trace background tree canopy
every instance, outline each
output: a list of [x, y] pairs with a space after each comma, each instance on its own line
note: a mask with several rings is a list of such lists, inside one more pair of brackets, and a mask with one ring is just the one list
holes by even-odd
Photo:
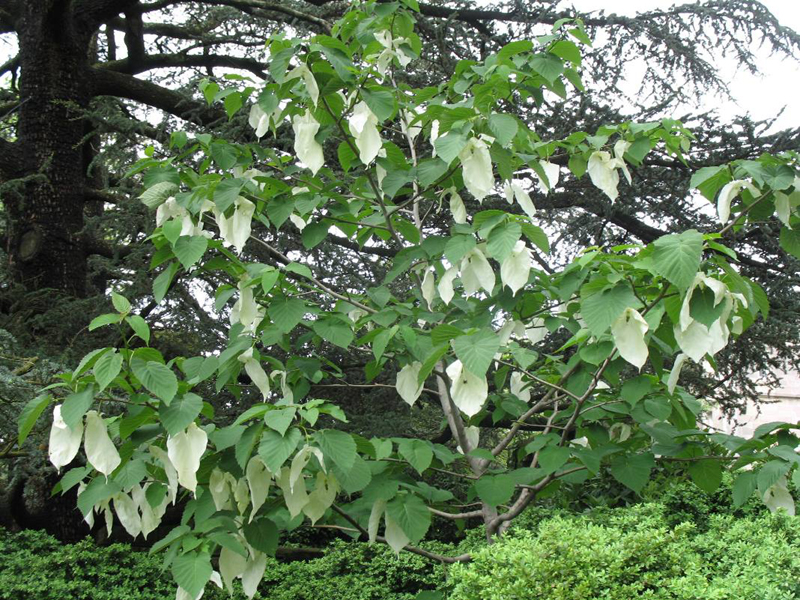
[[[343, 2], [267, 2], [259, 0], [119, 2], [90, 0], [69, 2], [6, 1], [0, 9], [0, 31], [15, 38], [20, 52], [0, 68], [6, 75], [1, 110], [4, 137], [0, 143], [0, 171], [5, 282], [0, 301], [6, 338], [5, 412], [15, 414], [37, 384], [47, 383], [56, 369], [49, 359], [74, 363], [88, 348], [117, 342], [101, 330], [77, 337], [94, 315], [105, 312], [110, 288], [123, 292], [152, 327], [154, 345], [167, 357], [220, 349], [225, 346], [230, 283], [214, 270], [174, 279], [163, 304], [155, 302], [149, 266], [159, 260], [145, 241], [153, 228], [151, 215], [136, 198], [159, 178], [158, 171], [137, 172], [133, 165], [144, 156], [159, 160], [182, 157], [186, 139], [207, 133], [232, 142], [256, 141], [241, 105], [255, 98], [225, 92], [231, 72], [251, 78], [256, 89], [268, 73], [263, 41], [276, 34], [326, 34], [348, 6]], [[585, 90], [580, 94], [541, 96], [532, 106], [506, 102], [502, 107], [544, 138], [564, 138], [576, 129], [594, 131], [604, 124], [632, 120], [646, 122], [677, 116], [698, 135], [684, 164], [659, 151], [649, 154], [613, 202], [585, 178], [565, 180], [549, 194], [533, 194], [538, 216], [551, 238], [551, 251], [534, 256], [543, 270], [551, 273], [570, 262], [579, 248], [651, 242], [666, 232], [695, 228], [705, 233], [717, 230], [716, 220], [690, 191], [690, 176], [699, 169], [799, 148], [800, 128], [768, 135], [767, 124], [742, 119], [724, 124], [713, 114], [693, 114], [685, 108], [705, 93], [726, 93], [715, 62], [722, 53], [757, 71], [751, 40], [760, 39], [780, 56], [798, 57], [800, 36], [781, 26], [757, 1], [721, 0], [627, 17], [600, 14], [584, 18], [588, 37], [610, 40], [586, 51], [583, 60]], [[750, 375], [797, 362], [794, 351], [798, 335], [797, 259], [779, 245], [780, 222], [766, 214], [757, 227], [726, 233], [723, 242], [738, 253], [738, 270], [764, 287], [772, 308], [770, 321], [757, 323], [715, 358], [720, 374], [712, 379], [697, 368], [690, 389], [731, 408], [756, 395]], [[397, 84], [420, 88], [449, 79], [459, 59], [482, 60], [510, 42], [548, 33], [560, 19], [582, 17], [573, 10], [555, 10], [550, 2], [498, 3], [477, 9], [470, 3], [434, 2], [421, 4], [417, 28], [422, 50], [420, 58], [396, 75]], [[315, 266], [316, 279], [338, 289], [365, 289], [379, 285], [398, 249], [380, 240], [365, 246], [342, 230], [314, 245], [313, 229], [283, 228], [279, 232], [254, 226], [254, 234], [262, 243], [247, 246], [248, 260], [279, 265], [302, 252]], [[352, 417], [351, 427], [367, 435], [388, 435], [387, 411], [398, 416], [390, 432], [414, 431], [445, 442], [449, 433], [424, 409], [410, 414], [392, 390], [362, 389], [364, 358], [331, 345], [325, 357], [339, 365], [344, 375], [338, 387], [320, 387], [314, 394], [340, 402]], [[635, 56], [648, 65], [637, 97], [626, 96], [625, 67]], [[295, 137], [288, 123], [261, 143], [277, 151], [290, 151]], [[219, 412], [239, 413], [252, 399], [222, 395], [214, 403]], [[433, 215], [427, 233], [447, 232], [447, 220]], [[482, 210], [508, 207], [495, 195], [482, 202]], [[557, 332], [544, 342], [554, 350], [568, 339]], [[335, 146], [324, 147], [328, 164], [341, 158]], [[463, 197], [470, 214], [479, 208], [477, 200]], [[207, 306], [216, 295], [220, 318]], [[376, 380], [393, 385], [394, 376]]]

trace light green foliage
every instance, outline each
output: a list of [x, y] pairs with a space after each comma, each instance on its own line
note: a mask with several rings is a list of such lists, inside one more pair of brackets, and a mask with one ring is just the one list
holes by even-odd
[[584, 516], [561, 516], [542, 521], [535, 532], [524, 530], [510, 535], [508, 539], [475, 552], [472, 564], [455, 566], [451, 571], [452, 600], [505, 600], [512, 598], [531, 600], [628, 600], [632, 598], [648, 598], [652, 600], [787, 600], [800, 597], [800, 524], [788, 517], [768, 515], [751, 519], [738, 519], [730, 515], [715, 515], [710, 518], [708, 531], [700, 534], [690, 522], [670, 528], [665, 518], [664, 508], [657, 505], [643, 505], [635, 508], [601, 511]]

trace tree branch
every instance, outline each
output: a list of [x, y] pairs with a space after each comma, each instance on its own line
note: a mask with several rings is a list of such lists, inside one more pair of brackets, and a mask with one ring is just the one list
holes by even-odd
[[88, 78], [96, 96], [112, 96], [124, 98], [145, 104], [159, 109], [186, 120], [209, 127], [228, 118], [222, 110], [208, 107], [204, 104], [153, 83], [141, 80], [126, 74], [103, 69], [91, 68], [88, 72]]
[[154, 55], [142, 56], [137, 59], [130, 57], [96, 65], [98, 69], [133, 75], [154, 69], [176, 67], [224, 67], [245, 70], [251, 72], [260, 78], [265, 78], [265, 65], [255, 60], [241, 57], [216, 55], [174, 54], [158, 54]]
[[72, 4], [72, 13], [77, 21], [89, 27], [94, 28], [126, 11], [132, 9], [138, 5], [139, 0], [80, 0]]

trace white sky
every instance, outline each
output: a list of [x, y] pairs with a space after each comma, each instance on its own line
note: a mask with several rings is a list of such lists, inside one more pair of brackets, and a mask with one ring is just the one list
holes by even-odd
[[[732, 62], [720, 61], [724, 79], [730, 81], [730, 89], [736, 103], [720, 98], [708, 98], [706, 108], [717, 108], [721, 117], [726, 120], [748, 113], [757, 120], [765, 119], [776, 115], [784, 108], [784, 112], [773, 128], [780, 129], [800, 126], [800, 60], [782, 60], [777, 56], [770, 57], [766, 48], [760, 51], [763, 57], [759, 64], [763, 76], [757, 77], [736, 69]], [[562, 8], [573, 6], [581, 12], [603, 10], [608, 14], [613, 13], [632, 16], [639, 12], [657, 9], [666, 9], [676, 4], [680, 5], [691, 1], [642, 0], [563, 0], [558, 4]], [[800, 32], [800, 0], [760, 0], [779, 20], [781, 24]]]

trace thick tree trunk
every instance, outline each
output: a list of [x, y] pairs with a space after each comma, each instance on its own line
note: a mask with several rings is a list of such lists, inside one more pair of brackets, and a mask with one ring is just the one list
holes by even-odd
[[7, 199], [11, 222], [11, 268], [14, 278], [30, 290], [52, 289], [79, 297], [86, 294], [87, 258], [83, 243], [85, 171], [83, 146], [85, 132], [81, 111], [87, 107], [91, 96], [85, 77], [91, 32], [77, 30], [70, 17], [66, 2], [47, 0], [31, 0], [25, 3], [25, 13], [19, 37], [22, 77], [20, 82], [21, 102], [18, 129], [24, 173], [27, 179], [23, 194]]

